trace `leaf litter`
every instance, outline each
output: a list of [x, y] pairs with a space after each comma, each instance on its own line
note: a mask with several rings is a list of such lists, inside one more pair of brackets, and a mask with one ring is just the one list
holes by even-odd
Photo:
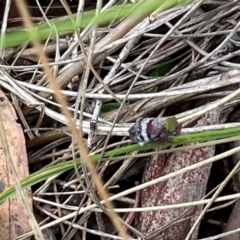
[[[96, 28], [90, 25], [79, 34], [87, 51], [93, 51], [91, 73], [85, 78], [87, 59], [81, 48], [76, 34], [51, 38], [42, 43], [48, 56], [48, 60], [67, 100], [69, 109], [75, 117], [76, 124], [82, 128], [84, 143], [88, 148], [90, 153], [99, 152], [120, 147], [129, 136], [128, 131], [138, 117], [162, 117], [175, 116], [184, 126], [182, 134], [207, 130], [224, 129], [239, 125], [239, 119], [229, 120], [239, 105], [239, 87], [240, 75], [239, 64], [240, 18], [239, 13], [240, 3], [236, 1], [197, 1], [145, 16], [127, 17], [118, 22]], [[124, 193], [114, 202], [116, 209], [123, 208], [133, 209], [137, 207], [150, 207], [147, 211], [133, 213], [129, 212], [121, 213], [122, 224], [126, 220], [124, 227], [133, 240], [141, 237], [147, 239], [185, 239], [187, 235], [203, 208], [202, 198], [227, 177], [226, 171], [231, 169], [231, 163], [223, 169], [221, 160], [213, 164], [212, 170], [217, 169], [222, 178], [212, 179], [216, 176], [212, 172], [210, 164], [171, 178], [141, 190], [136, 182], [144, 183], [198, 162], [207, 160], [215, 155], [228, 150], [227, 144], [220, 148], [212, 146], [178, 152], [167, 155], [160, 154], [149, 158], [137, 158], [133, 156], [146, 149], [127, 153], [125, 161], [114, 161], [100, 162], [95, 166], [103, 180], [110, 195]], [[10, 51], [6, 50], [0, 72], [0, 84], [7, 97], [11, 100], [18, 99], [19, 105], [14, 105], [25, 133], [27, 150], [31, 174], [44, 167], [80, 157], [80, 153], [69, 133], [67, 118], [61, 113], [61, 107], [54, 97], [34, 48], [27, 44]], [[87, 171], [80, 164], [77, 176], [73, 169], [32, 187], [35, 211], [40, 212], [40, 225], [53, 222], [52, 218], [58, 218], [60, 223], [50, 226], [51, 234], [69, 239], [79, 239], [84, 236], [98, 236], [102, 239], [120, 239], [106, 212], [102, 213], [104, 205], [92, 196], [91, 191], [97, 192], [95, 185], [91, 182], [85, 182]], [[224, 237], [225, 229], [221, 227], [223, 221], [227, 222], [227, 216], [213, 217], [207, 214], [193, 231], [192, 239], [214, 237]], [[198, 201], [199, 205], [194, 207], [170, 208], [166, 210], [151, 210], [152, 206], [177, 204]], [[72, 222], [63, 219], [77, 208], [84, 210]], [[103, 6], [107, 8], [112, 4], [125, 4], [125, 1], [111, 1]], [[90, 44], [94, 30], [96, 34], [92, 50]], [[137, 194], [127, 195], [127, 190], [134, 188]], [[95, 9], [94, 3], [89, 1], [86, 7]], [[233, 193], [228, 188], [222, 195], [227, 196]], [[214, 232], [209, 235], [205, 229], [213, 228]], [[84, 99], [83, 112], [79, 106]], [[87, 210], [86, 206], [92, 206], [98, 204], [94, 208]], [[86, 91], [82, 93], [84, 80]], [[157, 218], [148, 219], [149, 214]], [[120, 104], [124, 101], [123, 107], [119, 110]], [[114, 96], [110, 94], [107, 87], [113, 92]], [[45, 15], [45, 19], [50, 19], [50, 15]], [[234, 230], [228, 225], [227, 229]], [[108, 144], [104, 141], [109, 138]], [[224, 211], [216, 214], [225, 214]], [[198, 236], [199, 226], [201, 230]]]

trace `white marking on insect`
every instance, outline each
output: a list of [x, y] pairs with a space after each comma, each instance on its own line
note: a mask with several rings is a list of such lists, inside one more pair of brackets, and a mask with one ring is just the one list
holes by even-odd
[[142, 119], [140, 125], [141, 123], [141, 128], [142, 132], [141, 130], [141, 135], [144, 141], [144, 142], [148, 142], [152, 139], [150, 137], [149, 139], [148, 130], [148, 124], [151, 119], [152, 118], [144, 118]]

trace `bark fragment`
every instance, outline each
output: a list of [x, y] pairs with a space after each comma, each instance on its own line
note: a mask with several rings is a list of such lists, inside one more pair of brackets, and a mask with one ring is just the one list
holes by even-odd
[[[205, 194], [207, 182], [210, 174], [211, 164], [190, 171], [144, 189], [141, 193], [141, 206], [143, 207], [161, 205], [168, 205], [193, 201], [200, 200]], [[188, 232], [202, 209], [202, 205], [196, 207], [192, 207], [164, 210], [143, 212], [138, 214], [135, 222], [136, 228], [142, 232], [149, 239], [158, 240], [156, 239], [169, 240], [176, 239], [180, 240], [185, 238]], [[213, 156], [215, 152], [215, 146], [211, 146], [185, 151], [181, 151], [173, 153], [168, 157], [161, 155], [153, 157], [146, 165], [143, 177], [143, 183], [178, 170]], [[200, 126], [216, 124], [219, 122], [220, 111], [217, 109], [208, 112], [200, 118], [196, 126]], [[197, 238], [198, 228], [193, 235], [193, 239]], [[177, 223], [174, 223], [175, 220], [180, 220], [186, 218], [186, 219]]]

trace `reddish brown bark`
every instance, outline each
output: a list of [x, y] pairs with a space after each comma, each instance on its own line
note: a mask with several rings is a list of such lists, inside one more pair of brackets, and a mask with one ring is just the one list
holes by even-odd
[[[204, 196], [209, 175], [210, 174], [211, 164], [197, 169], [192, 170], [149, 187], [142, 191], [141, 202], [141, 206], [146, 207], [160, 205], [168, 205], [199, 200]], [[161, 240], [184, 239], [188, 233], [202, 208], [201, 206], [195, 207], [183, 208], [145, 212], [138, 214], [135, 222], [136, 228], [140, 230], [145, 236], [149, 236], [149, 239]], [[171, 154], [167, 159], [165, 156], [161, 155], [154, 157], [150, 160], [145, 168], [143, 178], [143, 182], [147, 182], [151, 180], [186, 167], [213, 156], [215, 152], [215, 146], [210, 146], [187, 151], [181, 151]], [[218, 123], [220, 112], [219, 110], [213, 110], [204, 115], [198, 122], [196, 126], [210, 125]], [[166, 224], [170, 225], [157, 233], [153, 234], [153, 232], [165, 226]], [[174, 220], [180, 220], [187, 217], [190, 217], [185, 220], [178, 223], [174, 223]], [[197, 231], [196, 229], [193, 239], [196, 239]]]

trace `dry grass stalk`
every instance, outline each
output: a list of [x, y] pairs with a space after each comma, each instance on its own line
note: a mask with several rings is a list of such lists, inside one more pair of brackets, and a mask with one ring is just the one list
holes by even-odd
[[[183, 128], [182, 133], [199, 132], [211, 129], [221, 129], [239, 125], [239, 123], [225, 123], [230, 113], [239, 105], [239, 31], [240, 19], [239, 15], [240, 5], [239, 1], [227, 1], [207, 2], [197, 1], [152, 14], [149, 21], [149, 16], [143, 14], [133, 17], [129, 17], [105, 27], [89, 26], [80, 33], [75, 33], [73, 40], [65, 36], [57, 36], [44, 42], [44, 51], [52, 71], [60, 86], [63, 94], [67, 98], [68, 109], [75, 118], [77, 126], [82, 126], [84, 142], [89, 147], [89, 151], [103, 153], [106, 149], [117, 148], [124, 141], [129, 129], [137, 117], [146, 117], [162, 115], [167, 116], [174, 115], [186, 125], [200, 117], [206, 116], [216, 109], [222, 108], [220, 121], [212, 121], [215, 125]], [[42, 167], [37, 165], [36, 160], [46, 160], [50, 164], [80, 156], [80, 152], [74, 141], [71, 141], [67, 117], [61, 111], [62, 106], [52, 96], [56, 89], [50, 89], [48, 83], [48, 75], [38, 57], [36, 48], [25, 44], [22, 48], [0, 52], [6, 63], [1, 63], [0, 76], [0, 84], [8, 96], [13, 95], [19, 99], [18, 111], [23, 113], [21, 119], [28, 133], [27, 139], [30, 162], [34, 162], [37, 169]], [[83, 233], [82, 237], [86, 239], [86, 231], [103, 239], [120, 239], [109, 220], [106, 208], [98, 198], [97, 191], [91, 180], [89, 171], [83, 166], [65, 175], [50, 179], [41, 187], [35, 191], [34, 195], [48, 201], [41, 207], [39, 198], [35, 198], [35, 205], [45, 218], [42, 223], [46, 227], [62, 222], [61, 235], [74, 240], [75, 229], [80, 229]], [[141, 171], [139, 160], [133, 163], [136, 152], [126, 156], [126, 161], [100, 164], [96, 167], [105, 181], [106, 187], [121, 183], [123, 179], [131, 182], [131, 178], [127, 177], [127, 172], [134, 168]], [[204, 180], [194, 191], [201, 192], [200, 196], [188, 198], [184, 193], [173, 203], [198, 200], [204, 197], [210, 167], [207, 165], [159, 183], [160, 189], [155, 204], [163, 204], [163, 194], [171, 190], [165, 183], [175, 180], [179, 182], [193, 172], [205, 171]], [[132, 215], [128, 216], [123, 215], [119, 220], [133, 240], [153, 231], [151, 225], [147, 230], [144, 221], [136, 229], [128, 224], [132, 221]], [[167, 215], [172, 211], [181, 216], [175, 226], [182, 226], [188, 222], [192, 224], [197, 215], [201, 212], [201, 207], [191, 207], [190, 212], [183, 214], [185, 208], [162, 210], [158, 211]], [[164, 156], [158, 156], [147, 164], [162, 176], [176, 170], [177, 166], [173, 166], [184, 154], [180, 152], [171, 155], [166, 164], [156, 169], [153, 165]], [[142, 199], [148, 203], [147, 196], [153, 194], [155, 185], [150, 186], [129, 184], [126, 189], [118, 189], [118, 194], [138, 191], [144, 187], [148, 194]], [[111, 1], [107, 3], [98, 1], [98, 12], [104, 11], [111, 6], [120, 3], [125, 5], [125, 1]], [[161, 222], [161, 233], [156, 233], [165, 240], [174, 227]], [[78, 214], [62, 208], [74, 203], [80, 208]], [[212, 147], [201, 147], [205, 154], [202, 158], [207, 160], [208, 154], [213, 154]], [[92, 212], [93, 205], [106, 214], [96, 214], [96, 222]], [[115, 98], [128, 105], [119, 111]], [[77, 194], [64, 195], [57, 197], [59, 193], [69, 192], [70, 185]], [[148, 182], [153, 171], [145, 173], [144, 181]], [[42, 8], [43, 16], [48, 21], [50, 16]], [[56, 192], [54, 199], [43, 193]], [[94, 8], [94, 3], [89, 1], [85, 7]], [[1, 30], [6, 32], [6, 18]], [[200, 99], [206, 99], [205, 103], [195, 104]], [[72, 7], [84, 10], [84, 5]], [[73, 216], [77, 216], [74, 222], [69, 221]], [[131, 208], [132, 203], [127, 202], [124, 204]], [[180, 234], [183, 240], [186, 236], [185, 232]], [[46, 223], [51, 218], [57, 219], [50, 223]], [[156, 69], [165, 72], [156, 74]], [[84, 208], [85, 203], [89, 203], [89, 208]], [[51, 201], [54, 209], [50, 212]], [[86, 194], [78, 194], [81, 189]], [[66, 185], [59, 184], [63, 179]], [[194, 163], [190, 161], [181, 165]], [[66, 232], [65, 225], [70, 226]], [[187, 150], [194, 153], [198, 150]], [[190, 182], [198, 181], [198, 177]], [[141, 215], [149, 215], [147, 211]], [[101, 228], [101, 232], [93, 230]], [[69, 12], [71, 8], [65, 5]], [[114, 95], [109, 94], [109, 88]], [[181, 221], [185, 217], [191, 217]], [[143, 218], [138, 216], [138, 220]]]

